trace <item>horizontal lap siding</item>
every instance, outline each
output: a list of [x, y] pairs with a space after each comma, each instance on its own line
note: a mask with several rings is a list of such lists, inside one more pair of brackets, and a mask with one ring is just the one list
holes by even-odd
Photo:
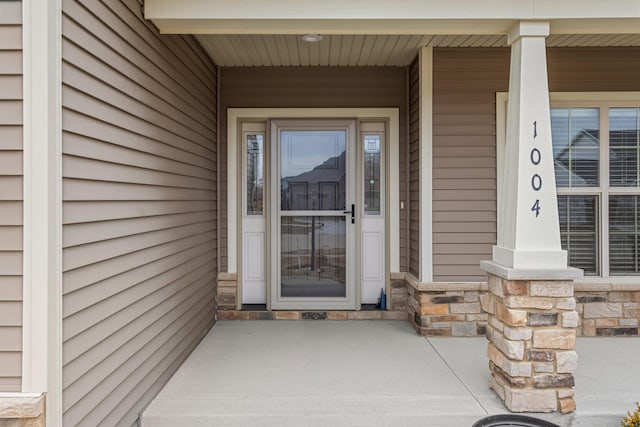
[[408, 161], [409, 189], [409, 257], [408, 270], [415, 278], [420, 278], [420, 167], [420, 73], [419, 60], [417, 57], [409, 67], [409, 152]]
[[[491, 257], [492, 246], [496, 241], [495, 96], [495, 92], [508, 92], [509, 49], [435, 49], [434, 54], [434, 162], [433, 178], [434, 256], [434, 280], [443, 282], [487, 280], [478, 263]], [[640, 48], [548, 48], [548, 71], [550, 92], [634, 91], [640, 91]]]
[[[220, 249], [220, 271], [227, 271], [227, 217], [226, 194], [227, 178], [226, 109], [231, 108], [329, 108], [385, 107], [399, 108], [400, 122], [400, 142], [399, 153], [401, 166], [407, 162], [406, 107], [406, 70], [401, 67], [352, 68], [348, 67], [311, 67], [301, 68], [292, 67], [288, 68], [222, 68], [220, 85], [221, 97], [220, 122], [221, 126], [220, 145], [220, 232], [221, 236]], [[406, 210], [400, 212], [401, 246], [401, 271], [407, 271], [407, 215]], [[400, 191], [400, 200], [407, 201], [407, 176], [401, 172], [400, 187], [391, 191]]]
[[481, 260], [491, 259], [492, 246], [496, 241], [496, 213], [495, 92], [508, 91], [509, 49], [434, 49], [433, 199], [433, 246], [434, 282], [484, 281], [486, 276], [479, 266]]
[[12, 392], [21, 390], [22, 361], [22, 281], [23, 219], [23, 147], [22, 118], [23, 114], [22, 51], [22, 32], [20, 2], [9, 2], [4, 5], [3, 12], [11, 16], [0, 16], [0, 392]]
[[142, 20], [140, 0], [63, 1], [63, 288], [63, 405], [65, 425], [131, 425], [213, 323], [217, 248], [217, 225], [216, 69], [192, 36], [160, 36], [152, 24]]
[[549, 88], [553, 92], [612, 91], [640, 91], [640, 47], [622, 47], [618, 48], [556, 48], [548, 50]]

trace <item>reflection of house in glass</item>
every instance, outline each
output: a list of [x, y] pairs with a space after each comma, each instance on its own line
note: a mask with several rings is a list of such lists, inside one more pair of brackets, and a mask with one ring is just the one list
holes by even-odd
[[281, 178], [281, 210], [344, 210], [346, 205], [345, 196], [345, 159], [346, 155], [344, 151], [339, 155], [328, 159], [311, 170], [295, 176]]
[[[346, 292], [346, 267], [345, 263], [346, 229], [344, 216], [283, 216], [281, 218], [281, 291], [283, 297], [307, 297], [311, 296], [344, 297]], [[295, 176], [281, 178], [281, 211], [329, 211], [344, 210], [346, 205], [346, 189], [345, 162], [346, 154], [344, 151], [337, 156], [331, 157], [312, 169]]]
[[263, 213], [263, 190], [264, 186], [263, 163], [264, 137], [261, 135], [247, 135], [247, 161], [246, 165], [247, 169], [247, 214], [252, 215], [259, 215]]
[[[637, 195], [610, 194], [608, 199], [600, 200], [599, 196], [587, 194], [583, 195], [559, 195], [558, 199], [562, 244], [569, 249], [570, 264], [584, 269], [586, 274], [600, 274], [595, 268], [598, 255], [598, 203], [608, 203], [609, 259], [611, 271], [634, 273], [640, 271], [640, 246], [638, 229], [640, 221], [640, 199]], [[598, 187], [602, 184], [599, 177], [600, 155], [599, 129], [579, 129], [567, 145], [563, 146], [557, 142], [563, 138], [554, 138], [555, 169], [557, 185], [561, 187]], [[630, 129], [609, 130], [609, 183], [611, 187], [637, 187], [639, 170], [638, 160], [639, 142], [638, 129]]]
[[578, 187], [597, 186], [599, 178], [599, 130], [595, 129], [581, 129], [567, 146], [563, 147], [558, 151], [554, 150], [555, 158], [554, 160], [557, 185], [561, 187]]
[[638, 186], [638, 181], [639, 167], [638, 160], [639, 142], [638, 129], [627, 129], [623, 130], [614, 130], [610, 131], [610, 186]]
[[[599, 129], [581, 129], [567, 146], [563, 147], [555, 156], [556, 183], [559, 187], [576, 187], [599, 186]], [[611, 186], [638, 186], [638, 131], [634, 129], [610, 131], [609, 164]]]
[[365, 135], [364, 140], [364, 211], [368, 214], [380, 214], [380, 194], [381, 184], [380, 180], [381, 154], [381, 144], [380, 135], [374, 134], [372, 135]]

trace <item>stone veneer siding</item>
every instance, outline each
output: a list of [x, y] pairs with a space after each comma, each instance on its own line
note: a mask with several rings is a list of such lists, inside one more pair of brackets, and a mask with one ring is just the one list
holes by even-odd
[[576, 286], [575, 296], [577, 305], [576, 309], [579, 314], [579, 321], [577, 332], [579, 336], [639, 336], [640, 308], [640, 284], [616, 284], [606, 285], [582, 284]]
[[[429, 336], [481, 336], [486, 334], [488, 294], [486, 283], [420, 283], [408, 273], [403, 280], [397, 277], [394, 283], [399, 288], [404, 281], [407, 287], [407, 308], [409, 319], [419, 334]], [[640, 284], [597, 284], [575, 283], [576, 310], [578, 314], [578, 326], [576, 330], [578, 336], [640, 336], [639, 328], [640, 318]]]
[[408, 312], [410, 321], [419, 334], [429, 336], [478, 336], [486, 334], [487, 314], [482, 310], [481, 301], [481, 295], [486, 295], [487, 287], [485, 283], [471, 284], [437, 284], [421, 284], [417, 286], [408, 285]]
[[[350, 312], [346, 311], [242, 311], [237, 302], [237, 279], [235, 273], [218, 273], [216, 300], [219, 320], [302, 320], [314, 318], [330, 320], [395, 320], [408, 319], [419, 334], [427, 336], [448, 336], [469, 337], [486, 335], [487, 321], [488, 288], [486, 282], [468, 283], [419, 283], [410, 273], [392, 273], [387, 312], [373, 311]], [[575, 283], [576, 310], [579, 314], [577, 336], [640, 336], [640, 284], [595, 284]]]
[[572, 412], [577, 408], [573, 398], [575, 381], [573, 374], [577, 366], [578, 356], [574, 349], [576, 340], [576, 328], [578, 321], [573, 281], [551, 280], [510, 280], [488, 273], [489, 291], [483, 306], [489, 314], [487, 331], [489, 364], [491, 373], [490, 386], [504, 402], [511, 412]]
[[372, 310], [366, 310], [357, 312], [347, 311], [275, 311], [271, 312], [242, 310], [242, 305], [238, 298], [238, 290], [237, 275], [233, 273], [217, 273], [216, 306], [218, 310], [218, 318], [225, 320], [293, 320], [303, 319], [316, 320], [324, 319], [331, 320], [405, 320], [407, 316], [407, 289], [404, 273], [392, 274], [389, 293], [387, 299], [388, 311]]

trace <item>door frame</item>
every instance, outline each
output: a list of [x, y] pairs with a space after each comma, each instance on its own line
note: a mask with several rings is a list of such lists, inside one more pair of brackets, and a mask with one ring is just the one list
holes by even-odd
[[[386, 182], [385, 191], [385, 236], [385, 260], [387, 275], [385, 292], [390, 295], [390, 274], [399, 272], [400, 258], [400, 215], [401, 203], [399, 195], [399, 147], [400, 143], [399, 132], [399, 108], [227, 108], [227, 265], [227, 273], [236, 275], [237, 284], [242, 283], [242, 245], [241, 241], [242, 231], [242, 193], [238, 191], [242, 182], [242, 153], [241, 126], [243, 121], [261, 121], [283, 119], [353, 119], [357, 121], [374, 120], [385, 120], [388, 125], [385, 171]], [[242, 301], [242, 286], [238, 285], [237, 301]], [[267, 294], [267, 309], [271, 309], [270, 298]], [[270, 277], [270, 272], [266, 271], [266, 277]], [[266, 260], [267, 268], [271, 260]], [[357, 301], [357, 309], [361, 302]], [[356, 139], [360, 138], [356, 132]]]

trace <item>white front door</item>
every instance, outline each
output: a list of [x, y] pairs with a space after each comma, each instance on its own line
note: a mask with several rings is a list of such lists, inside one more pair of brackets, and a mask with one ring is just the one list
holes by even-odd
[[322, 121], [296, 120], [273, 120], [271, 128], [272, 185], [271, 190], [271, 308], [276, 309], [355, 309], [357, 305], [356, 293], [357, 271], [357, 206], [355, 174], [356, 146], [355, 120]]

